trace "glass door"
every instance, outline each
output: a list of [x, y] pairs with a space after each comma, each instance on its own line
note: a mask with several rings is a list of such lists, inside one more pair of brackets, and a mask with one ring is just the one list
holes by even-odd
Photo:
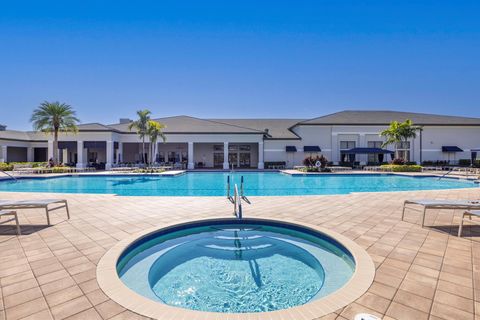
[[214, 168], [223, 168], [224, 156], [223, 152], [221, 153], [214, 153]]
[[234, 168], [238, 168], [238, 153], [236, 152], [229, 152], [229, 166], [233, 165]]
[[239, 163], [240, 168], [251, 168], [250, 153], [240, 153], [240, 165]]

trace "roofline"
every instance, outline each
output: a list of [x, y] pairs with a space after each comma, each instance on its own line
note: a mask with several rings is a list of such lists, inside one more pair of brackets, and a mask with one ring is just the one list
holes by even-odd
[[[166, 131], [162, 132], [167, 135], [172, 134], [216, 134], [238, 134], [242, 135], [244, 134], [248, 134], [261, 135], [259, 134], [265, 135], [265, 132], [258, 131], [256, 132], [164, 132]], [[119, 132], [122, 134], [138, 134], [135, 132]]]
[[0, 141], [11, 141], [28, 142], [48, 142], [48, 140], [34, 140], [20, 139], [10, 138], [6, 138], [0, 137]]
[[[296, 125], [303, 126], [379, 126], [390, 125], [390, 123], [300, 123]], [[480, 123], [476, 124], [444, 124], [446, 123], [440, 124], [436, 124], [432, 123], [428, 124], [418, 123], [414, 123], [414, 125], [421, 126], [462, 126], [460, 127], [470, 126], [475, 127], [480, 126]]]

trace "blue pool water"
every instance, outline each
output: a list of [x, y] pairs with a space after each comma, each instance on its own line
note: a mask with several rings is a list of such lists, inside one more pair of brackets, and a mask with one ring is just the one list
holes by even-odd
[[194, 227], [155, 236], [132, 245], [117, 263], [117, 271], [121, 279], [129, 288], [146, 297], [173, 306], [195, 310], [217, 312], [265, 312], [293, 307], [330, 294], [345, 285], [353, 274], [355, 267], [354, 260], [346, 249], [334, 240], [320, 234], [307, 233], [284, 226], [253, 223], [234, 223], [230, 224], [207, 225]]
[[[75, 176], [56, 178], [19, 179], [18, 182], [9, 181], [0, 181], [0, 191], [23, 192], [85, 193], [115, 194], [129, 196], [222, 196], [226, 194], [226, 184], [228, 173], [218, 172], [208, 173], [188, 173], [174, 177], [157, 176]], [[455, 179], [441, 179], [429, 177], [416, 178], [404, 176], [383, 174], [359, 175], [343, 175], [337, 174], [301, 176], [291, 176], [286, 174], [270, 172], [235, 172], [232, 177], [232, 183], [240, 184], [240, 177], [244, 176], [245, 186], [245, 194], [249, 196], [268, 196], [346, 194], [355, 192], [430, 190], [479, 187], [472, 182]]]

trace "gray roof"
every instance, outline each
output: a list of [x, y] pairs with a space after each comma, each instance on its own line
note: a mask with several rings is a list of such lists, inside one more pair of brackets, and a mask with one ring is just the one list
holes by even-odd
[[44, 141], [48, 140], [48, 134], [42, 132], [26, 131], [8, 130], [4, 130], [6, 131], [0, 131], [0, 139], [7, 140], [12, 140], [29, 141], [33, 140], [38, 141]]
[[265, 137], [268, 139], [299, 139], [299, 137], [293, 132], [289, 129], [304, 119], [212, 119], [213, 121], [217, 121], [234, 125], [251, 128], [260, 131], [264, 131], [268, 128], [268, 136]]
[[480, 125], [480, 118], [462, 117], [408, 112], [390, 111], [377, 111], [347, 110], [308, 120], [299, 123], [299, 125], [305, 124], [306, 125], [387, 125], [392, 121], [403, 121], [407, 119], [412, 120], [414, 124], [419, 125]]
[[[259, 130], [238, 125], [226, 123], [220, 121], [203, 119], [187, 116], [175, 116], [171, 117], [152, 119], [165, 125], [164, 133], [168, 134], [177, 133], [220, 133], [242, 133], [263, 134], [263, 130]], [[113, 129], [124, 132], [131, 132], [128, 128], [129, 123], [122, 124], [108, 125]]]
[[77, 126], [80, 132], [81, 131], [110, 131], [114, 130], [112, 127], [108, 126], [98, 123], [88, 123], [84, 124], [81, 124]]

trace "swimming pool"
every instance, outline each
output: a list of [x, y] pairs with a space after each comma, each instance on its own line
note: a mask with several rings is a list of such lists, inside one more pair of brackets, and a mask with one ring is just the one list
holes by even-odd
[[351, 277], [355, 268], [355, 264], [349, 252], [340, 245], [323, 236], [311, 235], [295, 230], [266, 224], [238, 223], [209, 225], [185, 229], [164, 235], [160, 235], [134, 246], [131, 253], [119, 261], [119, 276], [128, 287], [150, 299], [170, 305], [194, 310], [232, 313], [251, 312], [263, 312], [289, 308], [326, 296], [343, 286]]
[[[72, 176], [53, 178], [42, 178], [20, 179], [16, 182], [10, 180], [0, 181], [0, 191], [21, 192], [85, 193], [106, 194], [114, 194], [126, 196], [224, 196], [226, 192], [226, 183], [229, 172], [190, 172], [179, 176], [120, 175], [116, 176], [96, 175]], [[346, 194], [353, 192], [401, 191], [418, 190], [432, 190], [466, 188], [478, 187], [474, 182], [456, 179], [441, 179], [430, 177], [412, 177], [389, 174], [343, 174], [305, 175], [295, 176], [274, 172], [235, 172], [231, 177], [231, 185], [240, 183], [241, 176], [244, 177], [245, 195], [250, 196], [276, 196]]]
[[[98, 263], [97, 278], [100, 286], [108, 296], [118, 303], [145, 316], [161, 318], [174, 314], [180, 318], [191, 319], [195, 318], [204, 319], [198, 312], [204, 312], [248, 314], [257, 313], [256, 319], [298, 319], [296, 311], [316, 318], [342, 307], [359, 297], [368, 289], [374, 279], [375, 267], [367, 252], [349, 239], [332, 231], [320, 227], [292, 221], [281, 221], [265, 218], [212, 218], [196, 221], [190, 221], [168, 225], [162, 228], [147, 230], [138, 235], [124, 239], [109, 250]], [[278, 313], [289, 308], [289, 313]], [[239, 315], [236, 319], [245, 319]]]

